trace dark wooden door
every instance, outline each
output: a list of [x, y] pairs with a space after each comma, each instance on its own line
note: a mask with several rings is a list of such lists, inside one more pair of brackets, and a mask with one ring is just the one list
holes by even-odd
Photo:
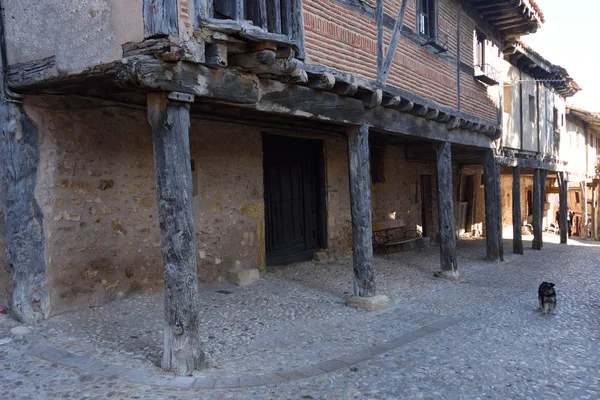
[[423, 236], [428, 237], [433, 231], [433, 207], [432, 194], [433, 196], [432, 187], [432, 175], [421, 175], [421, 219], [423, 232]]
[[309, 260], [316, 249], [323, 246], [323, 205], [324, 201], [322, 186], [322, 141], [301, 139], [279, 136], [263, 135], [264, 164], [266, 240], [267, 265], [283, 264], [298, 261]]
[[472, 228], [474, 217], [474, 198], [475, 194], [474, 179], [474, 175], [467, 175], [465, 181], [465, 187], [462, 202], [466, 202], [468, 203], [467, 207], [466, 220], [465, 232], [472, 232]]

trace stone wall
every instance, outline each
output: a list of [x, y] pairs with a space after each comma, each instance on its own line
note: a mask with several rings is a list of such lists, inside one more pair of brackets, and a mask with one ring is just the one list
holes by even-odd
[[339, 256], [350, 254], [350, 250], [352, 246], [352, 230], [350, 208], [348, 167], [348, 151], [347, 140], [343, 139], [328, 139], [324, 141], [326, 177], [326, 206], [327, 212], [328, 250], [330, 254], [335, 254]]
[[[43, 211], [47, 245], [48, 281], [52, 314], [89, 306], [95, 306], [137, 290], [163, 290], [162, 267], [153, 164], [151, 131], [144, 110], [133, 110], [94, 103], [69, 104], [75, 109], [66, 111], [58, 101], [30, 100], [26, 108], [39, 127], [41, 159], [36, 194]], [[260, 130], [241, 125], [226, 124], [193, 119], [190, 134], [194, 184], [194, 195], [199, 278], [203, 281], [213, 282], [225, 279], [229, 270], [238, 267], [265, 267], [264, 248], [262, 154]]]
[[2, 185], [0, 185], [0, 309], [6, 307], [6, 302], [9, 290], [11, 286], [11, 277], [9, 273], [7, 268], [6, 257], [6, 243], [5, 239], [6, 229], [4, 219], [3, 209], [2, 204]]

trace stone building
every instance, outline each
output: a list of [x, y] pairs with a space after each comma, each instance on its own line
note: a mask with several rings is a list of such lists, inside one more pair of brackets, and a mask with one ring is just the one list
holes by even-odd
[[9, 291], [10, 312], [28, 323], [68, 310], [97, 305], [137, 290], [165, 290], [165, 368], [184, 375], [203, 365], [202, 351], [182, 351], [197, 345], [196, 281], [221, 281], [237, 271], [308, 259], [320, 250], [333, 257], [354, 253], [354, 295], [367, 300], [377, 295], [372, 265], [373, 241], [389, 230], [396, 240], [413, 239], [415, 230], [440, 244], [440, 275], [457, 278], [456, 231], [485, 233], [488, 259], [502, 259], [501, 165], [555, 170], [553, 161], [504, 150], [502, 75], [508, 42], [537, 30], [544, 17], [533, 0], [513, 1], [406, 0], [392, 1], [305, 0], [240, 2], [231, 0], [128, 0], [50, 0], [43, 2], [4, 0], [2, 59], [4, 68], [1, 154], [2, 174], [0, 233], [3, 290]]

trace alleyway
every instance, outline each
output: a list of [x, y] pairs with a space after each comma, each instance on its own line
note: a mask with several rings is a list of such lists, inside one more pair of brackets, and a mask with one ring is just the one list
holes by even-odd
[[[458, 283], [432, 278], [440, 262], [436, 246], [392, 255], [390, 260], [378, 257], [375, 265], [379, 292], [391, 296], [392, 306], [386, 310], [369, 314], [343, 305], [351, 289], [351, 260], [299, 264], [267, 273], [256, 283], [244, 288], [205, 286], [201, 288], [203, 342], [211, 368], [190, 378], [173, 379], [156, 368], [161, 346], [162, 296], [136, 295], [104, 306], [51, 318], [23, 338], [8, 332], [15, 325], [7, 319], [0, 320], [0, 399], [35, 399], [58, 398], [89, 399], [121, 398], [126, 399], [406, 399], [600, 399], [600, 276], [600, 247], [589, 241], [570, 241], [569, 246], [557, 245], [558, 236], [546, 236], [543, 251], [532, 251], [530, 242], [525, 242], [525, 256], [511, 255], [511, 242], [505, 242], [505, 263], [483, 262], [485, 249], [483, 240], [461, 240], [458, 246], [462, 280]], [[556, 283], [558, 303], [557, 316], [543, 316], [537, 310], [537, 286], [544, 280]]]

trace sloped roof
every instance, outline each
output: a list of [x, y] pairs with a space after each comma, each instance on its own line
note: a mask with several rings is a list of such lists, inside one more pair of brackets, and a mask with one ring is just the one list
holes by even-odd
[[553, 87], [562, 96], [566, 98], [572, 96], [582, 89], [577, 83], [569, 74], [566, 69], [558, 65], [552, 63], [521, 41], [513, 39], [506, 42], [503, 51], [505, 59], [527, 74], [533, 76], [536, 80], [547, 83]]
[[499, 32], [502, 38], [507, 38], [516, 37], [536, 32], [541, 27], [545, 20], [543, 12], [535, 0], [463, 0], [463, 3], [485, 21], [493, 28]]
[[585, 123], [591, 128], [598, 134], [600, 134], [600, 113], [588, 111], [571, 105], [567, 105], [567, 118], [575, 118], [580, 120]]

